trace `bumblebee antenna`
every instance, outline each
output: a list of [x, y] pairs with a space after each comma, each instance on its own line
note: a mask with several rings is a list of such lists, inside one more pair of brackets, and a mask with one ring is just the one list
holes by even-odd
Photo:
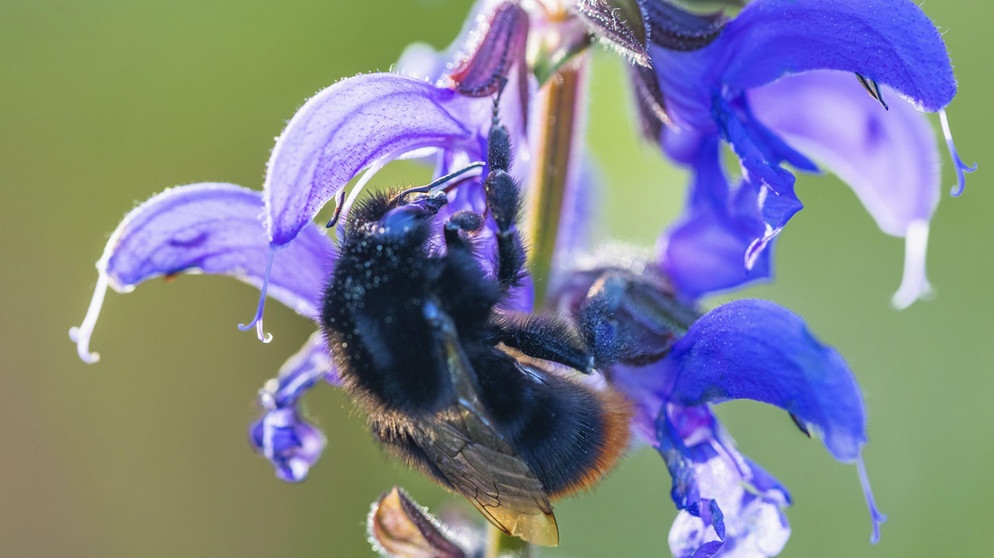
[[450, 181], [473, 169], [482, 168], [486, 163], [478, 161], [469, 164], [465, 167], [440, 177], [428, 184], [408, 189], [399, 193], [398, 197], [413, 193], [429, 193], [433, 191], [442, 191], [447, 192], [453, 186], [442, 187]]

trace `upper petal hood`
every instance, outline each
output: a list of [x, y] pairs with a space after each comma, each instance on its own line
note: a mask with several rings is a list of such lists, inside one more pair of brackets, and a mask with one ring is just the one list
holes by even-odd
[[704, 315], [674, 347], [670, 355], [663, 362], [670, 382], [668, 399], [685, 406], [694, 406], [736, 399], [751, 399], [775, 405], [788, 411], [821, 435], [826, 446], [835, 458], [845, 462], [855, 461], [866, 439], [863, 403], [857, 383], [840, 355], [814, 338], [801, 318], [777, 305], [763, 300], [738, 300], [721, 306]]
[[920, 8], [908, 0], [863, 0], [859, 2], [840, 2], [832, 0], [757, 0], [748, 4], [736, 18], [729, 22], [718, 39], [703, 49], [685, 53], [653, 48], [653, 63], [667, 96], [667, 108], [678, 124], [707, 127], [711, 120], [710, 107], [714, 88], [722, 88], [725, 95], [731, 95], [773, 82], [788, 75], [821, 69], [832, 69], [855, 73], [890, 87], [924, 110], [936, 111], [947, 105], [957, 91], [951, 65], [939, 32]]
[[[363, 169], [376, 163], [398, 158], [407, 153], [426, 147], [448, 148], [477, 141], [480, 131], [467, 127], [466, 122], [490, 124], [485, 112], [491, 104], [490, 99], [470, 99], [420, 80], [393, 74], [358, 75], [332, 85], [311, 98], [293, 117], [277, 141], [269, 161], [265, 184], [266, 226], [273, 246], [283, 246], [290, 242], [330, 199]], [[482, 110], [483, 118], [476, 116]]]

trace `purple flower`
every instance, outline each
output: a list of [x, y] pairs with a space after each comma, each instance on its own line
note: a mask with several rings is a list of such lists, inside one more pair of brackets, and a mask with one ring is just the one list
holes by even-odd
[[[892, 302], [902, 308], [930, 291], [924, 268], [929, 221], [938, 201], [939, 161], [931, 128], [920, 111], [943, 111], [957, 91], [952, 69], [939, 32], [918, 6], [908, 0], [868, 0], [861, 2], [837, 2], [830, 0], [758, 0], [751, 2], [703, 48], [685, 52], [650, 44], [652, 71], [638, 73], [643, 117], [649, 119], [644, 128], [656, 132], [666, 153], [693, 171], [685, 217], [670, 229], [659, 249], [663, 265], [683, 292], [694, 296], [770, 276], [766, 247], [802, 205], [794, 191], [794, 177], [783, 164], [808, 172], [818, 171], [817, 161], [849, 184], [885, 233], [907, 239], [905, 277]], [[731, 182], [721, 164], [720, 145], [727, 142], [742, 163], [742, 179]], [[962, 185], [962, 170], [968, 170], [955, 154], [943, 112], [942, 117]], [[715, 16], [701, 22], [725, 23]]]
[[[671, 496], [680, 513], [668, 536], [671, 549], [676, 557], [728, 555], [771, 556], [780, 552], [790, 533], [784, 510], [791, 502], [788, 491], [779, 482], [742, 454], [711, 412], [711, 405], [734, 399], [750, 399], [783, 408], [805, 434], [818, 436], [835, 460], [857, 464], [872, 521], [874, 543], [879, 537], [879, 526], [884, 520], [875, 505], [860, 455], [866, 440], [866, 418], [859, 386], [840, 354], [816, 340], [800, 317], [771, 302], [747, 299], [730, 302], [699, 316], [679, 300], [679, 293], [650, 265], [620, 267], [609, 265], [570, 275], [575, 279], [556, 294], [556, 304], [574, 314], [583, 312], [584, 300], [613, 290], [615, 304], [599, 321], [601, 339], [635, 340], [637, 348], [622, 351], [622, 363], [607, 372], [611, 385], [625, 394], [634, 406], [633, 431], [657, 450], [667, 464], [672, 480]], [[645, 359], [657, 347], [664, 356]]]
[[[92, 302], [83, 323], [69, 332], [82, 360], [91, 364], [100, 358], [88, 348], [108, 286], [124, 294], [149, 279], [187, 273], [225, 274], [260, 288], [261, 296], [255, 320], [241, 329], [255, 327], [261, 340], [271, 339], [262, 328], [263, 303], [268, 295], [305, 317], [317, 321], [325, 283], [335, 264], [334, 242], [311, 221], [324, 204], [333, 198], [341, 200], [345, 184], [365, 169], [365, 174], [342, 210], [347, 214], [348, 206], [372, 175], [392, 160], [413, 156], [435, 156], [439, 175], [485, 158], [487, 135], [492, 119], [493, 101], [489, 98], [475, 98], [413, 78], [392, 74], [369, 74], [344, 80], [317, 94], [296, 113], [276, 143], [269, 164], [263, 193], [230, 184], [193, 184], [169, 189], [131, 210], [112, 235], [97, 266], [99, 275]], [[338, 385], [338, 378], [323, 337], [317, 332], [260, 392], [258, 402], [264, 413], [250, 429], [250, 443], [271, 462], [281, 480], [302, 481], [326, 444], [323, 435], [303, 419], [300, 397], [320, 381]], [[482, 212], [485, 203], [478, 177], [467, 173], [464, 179], [478, 183], [463, 185], [445, 212], [470, 207]]]
[[[751, 399], [784, 408], [805, 433], [817, 435], [835, 459], [857, 464], [877, 540], [883, 516], [877, 511], [861, 460], [867, 422], [858, 385], [842, 357], [813, 337], [800, 317], [770, 302], [739, 299], [699, 316], [693, 303], [703, 294], [770, 276], [770, 243], [801, 205], [785, 162], [800, 170], [817, 171], [816, 160], [851, 185], [884, 232], [908, 239], [905, 278], [894, 303], [903, 307], [928, 290], [923, 263], [928, 224], [938, 199], [938, 159], [931, 130], [918, 109], [941, 111], [955, 95], [955, 83], [941, 38], [924, 14], [909, 1], [754, 0], [735, 18], [687, 13], [664, 1], [587, 0], [565, 3], [572, 11], [553, 35], [567, 38], [531, 62], [524, 57], [532, 32], [543, 33], [552, 19], [514, 3], [483, 0], [459, 43], [446, 54], [409, 52], [400, 67], [411, 75], [378, 73], [347, 78], [318, 93], [296, 113], [274, 145], [262, 192], [227, 184], [195, 184], [168, 189], [132, 210], [112, 235], [99, 262], [97, 287], [82, 325], [69, 331], [84, 362], [98, 360], [88, 348], [107, 287], [125, 293], [148, 279], [200, 272], [229, 275], [261, 289], [255, 318], [244, 327], [269, 340], [261, 319], [268, 296], [317, 322], [326, 283], [336, 263], [335, 245], [313, 220], [331, 199], [344, 219], [366, 183], [389, 162], [403, 158], [429, 159], [438, 177], [461, 172], [437, 222], [462, 209], [487, 212], [479, 175], [487, 172], [489, 133], [496, 113], [510, 130], [515, 179], [527, 178], [535, 152], [529, 144], [530, 104], [538, 84], [596, 36], [631, 59], [645, 129], [654, 132], [667, 154], [693, 171], [685, 216], [660, 238], [659, 265], [562, 270], [556, 300], [573, 318], [582, 319], [580, 303], [609, 271], [619, 307], [592, 309], [605, 319], [593, 336], [622, 341], [601, 352], [625, 363], [604, 368], [610, 386], [624, 393], [635, 408], [632, 428], [661, 454], [672, 476], [671, 496], [680, 512], [668, 540], [674, 556], [775, 555], [789, 538], [787, 489], [739, 452], [709, 407], [730, 399]], [[250, 444], [270, 461], [281, 480], [303, 481], [325, 447], [325, 436], [306, 420], [302, 398], [315, 385], [340, 382], [322, 334], [316, 332], [259, 392], [260, 417], [249, 429]], [[742, 162], [742, 178], [730, 180], [722, 165], [721, 144], [728, 143]], [[585, 221], [565, 214], [568, 231], [583, 231]], [[429, 547], [443, 542], [422, 522]], [[558, 248], [575, 245], [580, 234], [568, 234]], [[530, 311], [530, 297], [521, 295], [515, 304]], [[493, 242], [493, 231], [482, 231], [478, 243]], [[344, 186], [362, 174], [349, 197]], [[959, 170], [965, 169], [948, 140]]]

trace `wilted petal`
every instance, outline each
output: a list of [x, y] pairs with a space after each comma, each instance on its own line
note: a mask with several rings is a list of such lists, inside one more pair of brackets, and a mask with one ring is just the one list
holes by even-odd
[[[481, 38], [468, 55], [449, 76], [456, 90], [465, 95], [476, 97], [494, 96], [504, 84], [513, 66], [517, 66], [520, 78], [527, 71], [525, 56], [529, 25], [528, 15], [521, 6], [509, 2], [500, 5], [485, 21], [487, 29], [478, 31]], [[527, 105], [527, 80], [519, 79], [519, 83], [522, 105]]]
[[420, 80], [393, 74], [369, 74], [346, 79], [318, 93], [295, 114], [277, 141], [269, 161], [265, 185], [266, 224], [273, 246], [282, 246], [290, 242], [313, 218], [323, 205], [363, 169], [378, 161], [396, 159], [407, 153], [426, 147], [447, 148], [460, 146], [476, 140], [478, 130], [468, 128], [466, 122], [489, 123], [489, 118], [477, 118], [474, 109], [487, 110], [490, 101], [467, 99], [448, 89], [439, 88]]
[[316, 428], [302, 419], [295, 406], [287, 408], [275, 408], [267, 412], [251, 426], [249, 433], [250, 441], [255, 449], [266, 457], [274, 467], [277, 477], [286, 482], [299, 482], [306, 479], [310, 469], [318, 461], [326, 443], [324, 435]]
[[[268, 239], [262, 224], [263, 203], [260, 192], [229, 184], [203, 183], [172, 188], [148, 200], [130, 212], [112, 234], [97, 265], [99, 277], [95, 295], [82, 325], [70, 332], [84, 361], [94, 362], [98, 355], [89, 353], [89, 340], [96, 322], [105, 290], [108, 286], [119, 292], [128, 292], [143, 281], [160, 276], [169, 277], [182, 273], [204, 273], [228, 275], [257, 287], [263, 285], [270, 254]], [[324, 282], [334, 262], [333, 243], [315, 226], [303, 229], [300, 241], [274, 255], [268, 293], [303, 316], [317, 318]]]
[[452, 540], [454, 538], [437, 519], [411, 499], [400, 489], [395, 487], [388, 493], [383, 495], [372, 506], [367, 521], [367, 529], [375, 551], [383, 555], [410, 558], [462, 558], [468, 554]]
[[673, 480], [671, 495], [680, 512], [670, 531], [669, 540], [671, 551], [675, 557], [698, 558], [714, 556], [772, 556], [778, 554], [788, 540], [790, 528], [781, 510], [790, 504], [790, 497], [785, 488], [758, 466], [738, 453], [733, 442], [706, 406], [690, 407], [668, 404], [657, 421], [658, 450], [665, 459]]
[[820, 434], [827, 448], [837, 460], [848, 462], [856, 460], [865, 441], [865, 417], [861, 395], [855, 379], [840, 355], [814, 338], [800, 317], [770, 302], [759, 300], [737, 300], [721, 306], [704, 315], [674, 347], [664, 363], [671, 378], [670, 400], [688, 406], [716, 403], [733, 399], [752, 399], [781, 407], [805, 423], [809, 429]]

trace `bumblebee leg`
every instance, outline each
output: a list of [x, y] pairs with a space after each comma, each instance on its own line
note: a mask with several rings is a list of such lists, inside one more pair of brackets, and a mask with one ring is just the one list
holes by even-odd
[[520, 202], [518, 188], [513, 179], [507, 172], [499, 169], [490, 171], [484, 183], [489, 210], [498, 227], [497, 236], [498, 260], [497, 279], [504, 291], [518, 285], [522, 279], [525, 260], [525, 252], [514, 226], [520, 209]]
[[490, 321], [497, 328], [497, 337], [495, 341], [516, 349], [531, 357], [560, 363], [585, 373], [590, 373], [594, 370], [595, 360], [583, 341], [570, 324], [558, 318], [547, 315], [513, 314], [498, 314]]

